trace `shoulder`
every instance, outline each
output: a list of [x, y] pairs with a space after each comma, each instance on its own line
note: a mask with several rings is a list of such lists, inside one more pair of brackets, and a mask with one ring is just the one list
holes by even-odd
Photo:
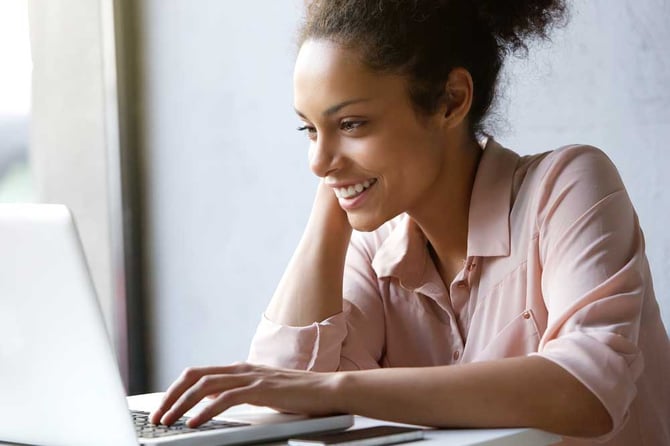
[[621, 206], [632, 207], [622, 180], [616, 167], [603, 150], [589, 145], [570, 145], [536, 155], [522, 157], [517, 172], [515, 202], [520, 204], [524, 202], [532, 205], [529, 209], [533, 210], [538, 227], [542, 226], [548, 217], [558, 217], [566, 222], [574, 221], [597, 207], [600, 203], [615, 195]]
[[617, 168], [604, 151], [596, 147], [588, 145], [569, 145], [550, 151], [534, 155], [525, 156], [521, 158], [516, 173], [515, 189], [517, 193], [531, 193], [540, 203], [574, 192], [585, 194], [583, 198], [588, 200], [601, 198], [611, 193], [625, 189]]
[[522, 157], [519, 164], [519, 169], [526, 180], [532, 180], [546, 186], [554, 184], [558, 182], [576, 180], [584, 181], [602, 185], [612, 184], [621, 185], [621, 180], [618, 172], [614, 164], [604, 151], [596, 147], [588, 145], [568, 145], [543, 153]]

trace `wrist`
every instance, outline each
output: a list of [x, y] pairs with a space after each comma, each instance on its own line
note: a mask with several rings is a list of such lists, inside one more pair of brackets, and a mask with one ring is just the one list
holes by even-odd
[[352, 407], [348, 389], [349, 389], [351, 380], [351, 372], [333, 372], [328, 373], [327, 382], [328, 393], [331, 404], [335, 413], [352, 413]]
[[326, 229], [328, 233], [335, 236], [340, 235], [347, 238], [351, 235], [352, 229], [345, 211], [341, 208], [333, 190], [321, 182], [318, 187], [309, 220], [309, 224]]
[[332, 188], [328, 186], [322, 181], [317, 188], [316, 195], [312, 209], [312, 217], [323, 221], [334, 229], [339, 229], [351, 232], [351, 226], [347, 214], [340, 206], [340, 204]]

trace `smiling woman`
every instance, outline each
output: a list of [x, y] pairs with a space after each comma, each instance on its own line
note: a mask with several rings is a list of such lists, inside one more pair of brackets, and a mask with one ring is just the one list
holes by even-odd
[[[464, 110], [471, 103], [467, 91], [472, 82], [466, 70], [454, 70], [450, 79], [451, 94], [463, 102], [430, 116], [417, 114], [407, 93], [407, 83], [404, 76], [396, 74], [379, 74], [360, 63], [358, 55], [328, 40], [308, 40], [302, 46], [296, 62], [294, 82], [295, 106], [305, 123], [311, 141], [309, 153], [311, 170], [318, 176], [323, 178], [326, 185], [334, 189], [341, 207], [346, 210], [350, 224], [357, 230], [372, 230], [402, 212], [415, 207], [427, 199], [430, 190], [456, 190], [463, 180], [445, 171], [472, 172], [480, 151], [474, 141], [458, 149], [471, 153], [470, 156], [457, 156], [443, 149], [457, 133], [449, 132], [449, 140], [445, 140], [443, 126], [463, 118]], [[450, 202], [456, 206], [464, 206], [461, 199]]]
[[546, 37], [551, 27], [565, 18], [565, 2], [553, 0], [502, 2], [494, 0], [389, 1], [375, 0], [315, 0], [309, 4], [294, 73], [294, 105], [309, 139], [310, 169], [321, 179], [307, 227], [254, 337], [248, 364], [188, 369], [170, 388], [151, 420], [169, 424], [207, 395], [212, 403], [189, 423], [194, 426], [235, 404], [248, 403], [308, 414], [347, 412], [381, 419], [440, 427], [531, 426], [564, 435], [563, 444], [658, 445], [670, 443], [669, 406], [670, 342], [660, 318], [638, 219], [616, 168], [601, 150], [586, 145], [569, 145], [525, 158], [502, 146], [485, 132], [485, 118], [496, 94], [497, 77], [506, 53], [522, 49], [535, 37]]

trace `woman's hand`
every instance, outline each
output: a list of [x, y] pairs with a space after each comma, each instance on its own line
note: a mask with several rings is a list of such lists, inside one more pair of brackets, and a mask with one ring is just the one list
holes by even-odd
[[332, 188], [326, 185], [323, 179], [318, 185], [309, 221], [313, 224], [315, 219], [326, 230], [330, 233], [334, 232], [338, 235], [343, 234], [348, 236], [352, 230], [346, 212], [342, 209]]
[[159, 408], [152, 413], [150, 419], [152, 423], [170, 425], [207, 396], [212, 400], [201, 412], [188, 421], [188, 427], [196, 427], [229, 408], [235, 405], [246, 403], [261, 406], [271, 407], [280, 411], [313, 415], [326, 415], [338, 412], [335, 400], [335, 383], [336, 377], [334, 373], [320, 373], [282, 369], [241, 363], [228, 366], [216, 367], [195, 367], [186, 369], [181, 375], [168, 389]]

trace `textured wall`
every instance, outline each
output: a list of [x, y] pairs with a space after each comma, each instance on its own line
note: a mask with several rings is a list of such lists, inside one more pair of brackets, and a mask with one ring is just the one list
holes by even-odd
[[[154, 344], [153, 388], [163, 389], [186, 365], [224, 363], [244, 359], [257, 322], [300, 235], [310, 207], [315, 181], [307, 170], [307, 142], [294, 129], [298, 124], [292, 109], [291, 72], [294, 55], [293, 34], [302, 1], [222, 2], [211, 0], [145, 0], [141, 19], [144, 79], [143, 92], [147, 165], [151, 304]], [[664, 227], [669, 216], [670, 195], [662, 190], [670, 160], [661, 139], [670, 129], [667, 55], [670, 49], [667, 0], [626, 1], [582, 0], [576, 3], [573, 21], [566, 30], [555, 33], [554, 44], [531, 51], [529, 62], [512, 60], [506, 97], [499, 109], [505, 117], [496, 135], [501, 142], [523, 153], [536, 152], [575, 142], [592, 143], [607, 151], [619, 167], [639, 213], [646, 235], [659, 298], [670, 322], [670, 275], [670, 236]]]
[[646, 0], [635, 2], [603, 0], [573, 1], [571, 20], [566, 28], [554, 33], [552, 42], [531, 50], [526, 60], [511, 59], [506, 78], [507, 89], [498, 109], [507, 117], [500, 124], [499, 141], [522, 153], [533, 153], [572, 143], [586, 143], [600, 147], [610, 156], [619, 169], [637, 212], [646, 238], [648, 256], [654, 277], [656, 293], [666, 325], [670, 329], [670, 232], [667, 225], [670, 220], [670, 199], [668, 173], [670, 169], [670, 154], [666, 142], [670, 129], [670, 46], [670, 0]]

